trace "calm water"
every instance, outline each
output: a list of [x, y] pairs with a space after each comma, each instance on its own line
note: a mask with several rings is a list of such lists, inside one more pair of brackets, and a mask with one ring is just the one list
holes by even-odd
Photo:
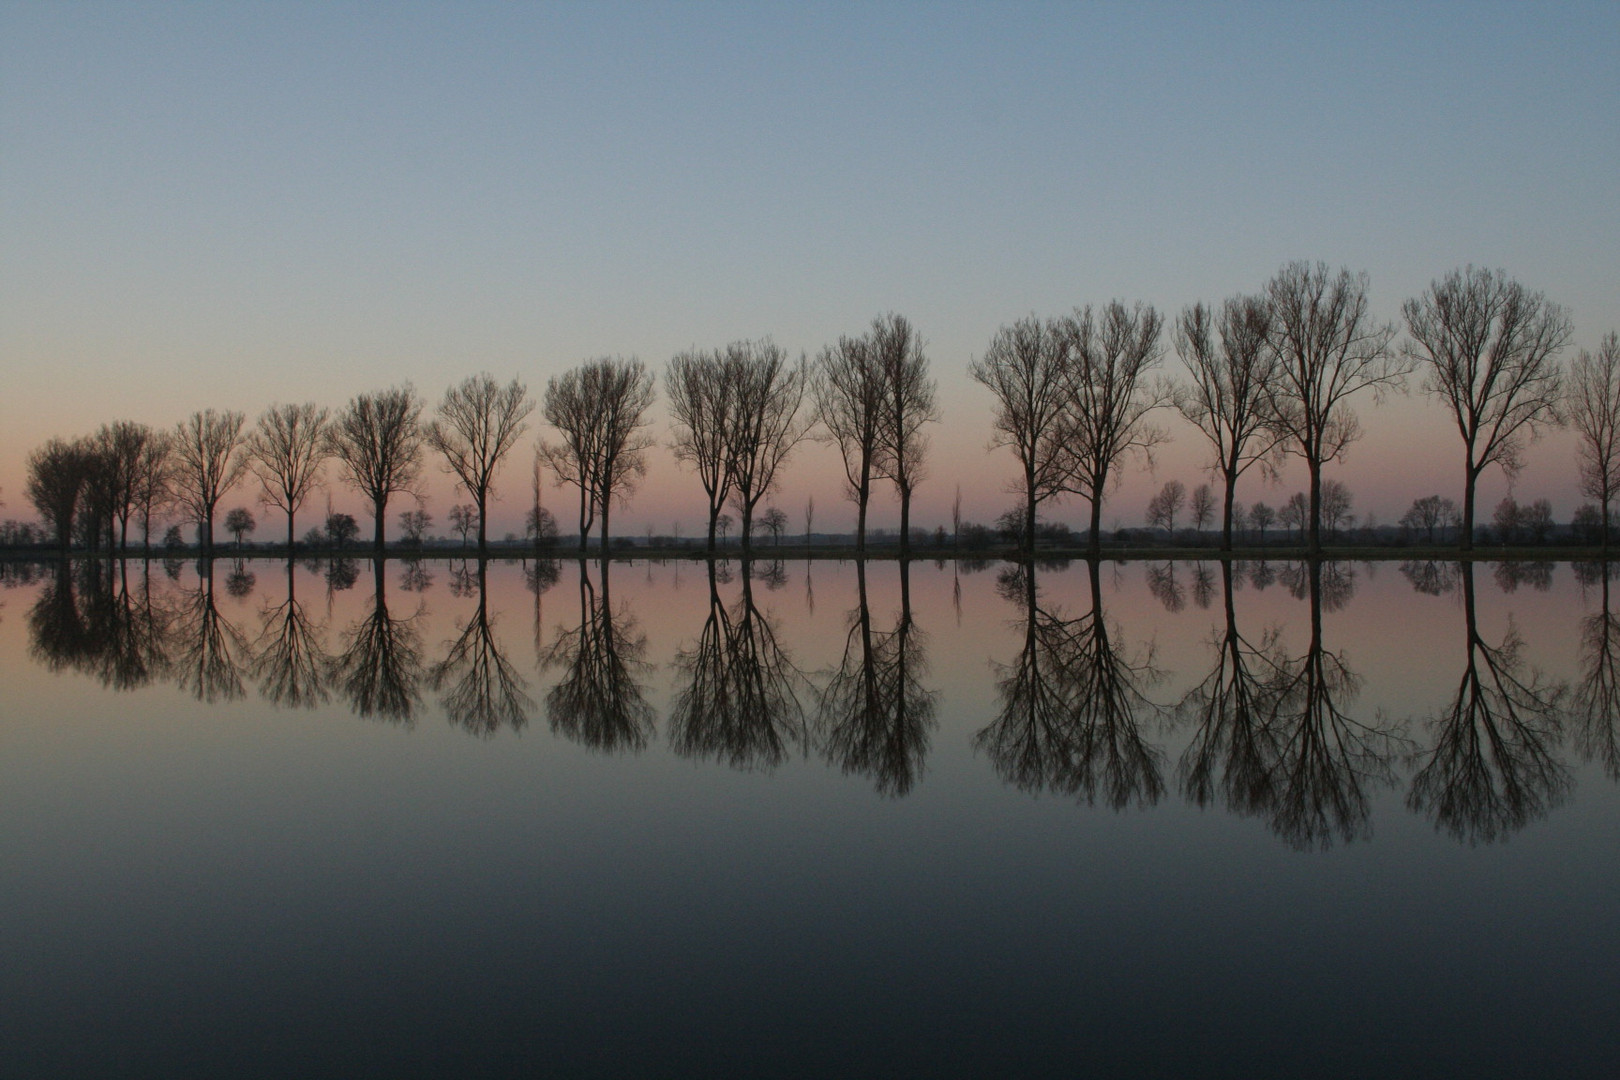
[[1036, 570], [821, 563], [722, 567], [714, 581], [703, 564], [287, 564], [3, 567], [0, 615], [0, 1076], [825, 1075], [1615, 1076], [1620, 1056], [1620, 591], [1589, 565], [1328, 565], [1082, 564]]

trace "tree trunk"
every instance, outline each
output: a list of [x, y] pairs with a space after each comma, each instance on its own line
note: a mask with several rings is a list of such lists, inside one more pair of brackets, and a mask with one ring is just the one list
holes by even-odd
[[1229, 472], [1225, 478], [1223, 520], [1221, 550], [1227, 552], [1232, 550], [1233, 539], [1232, 535], [1233, 527], [1233, 517], [1236, 477]]
[[857, 553], [864, 554], [866, 549], [867, 511], [870, 492], [869, 482], [864, 481], [857, 491], [858, 516], [857, 521]]
[[487, 489], [480, 489], [477, 493], [475, 500], [479, 517], [478, 524], [478, 554], [481, 560], [486, 557], [487, 553], [486, 526], [487, 526], [485, 510], [487, 498]]
[[1309, 463], [1310, 486], [1308, 536], [1307, 546], [1308, 554], [1313, 556], [1321, 554], [1320, 525], [1321, 485], [1320, 462], [1313, 459]]
[[1101, 484], [1094, 484], [1091, 494], [1090, 522], [1089, 529], [1088, 552], [1095, 566], [1095, 560], [1100, 554], [1100, 528], [1102, 495]]
[[1462, 522], [1459, 538], [1459, 546], [1462, 551], [1470, 551], [1473, 546], [1474, 528], [1476, 508], [1476, 481], [1480, 470], [1473, 464], [1471, 451], [1465, 455], [1465, 486]]
[[374, 534], [373, 549], [379, 556], [385, 552], [385, 537], [387, 496], [385, 494], [374, 502]]
[[900, 541], [900, 556], [903, 561], [909, 554], [910, 541], [909, 534], [909, 512], [910, 492], [908, 488], [901, 488]]

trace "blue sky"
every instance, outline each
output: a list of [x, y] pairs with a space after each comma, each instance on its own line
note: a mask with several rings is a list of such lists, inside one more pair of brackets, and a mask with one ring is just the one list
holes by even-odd
[[[1368, 272], [1381, 316], [1455, 265], [1499, 266], [1572, 310], [1579, 347], [1620, 326], [1620, 66], [1620, 5], [598, 4], [1, 4], [0, 9], [0, 344], [8, 388], [0, 407], [0, 515], [21, 515], [22, 458], [38, 441], [126, 417], [166, 425], [205, 405], [256, 414], [273, 401], [314, 399], [330, 405], [409, 378], [429, 398], [476, 370], [523, 377], [537, 394], [547, 378], [592, 355], [637, 354], [657, 371], [677, 349], [765, 335], [809, 354], [886, 310], [907, 314], [929, 340], [945, 415], [920, 519], [942, 519], [957, 481], [975, 516], [994, 516], [1011, 461], [985, 455], [990, 403], [964, 372], [1001, 323], [1116, 298], [1148, 300], [1167, 310], [1256, 288], [1290, 258], [1318, 259]], [[1416, 396], [1375, 412], [1342, 475], [1386, 521], [1416, 496], [1460, 485], [1455, 438], [1438, 409]], [[700, 491], [660, 454], [646, 490], [616, 522], [697, 523]], [[1132, 474], [1105, 518], [1132, 521], [1163, 478], [1195, 479], [1200, 457], [1193, 434], [1181, 427], [1153, 477]], [[1520, 492], [1550, 495], [1564, 517], [1576, 502], [1566, 436], [1534, 449]], [[845, 517], [824, 449], [808, 449], [786, 481], [784, 507], [814, 494], [828, 527]], [[506, 514], [519, 515], [527, 457], [511, 468]], [[430, 495], [444, 515], [450, 482], [431, 469]]]

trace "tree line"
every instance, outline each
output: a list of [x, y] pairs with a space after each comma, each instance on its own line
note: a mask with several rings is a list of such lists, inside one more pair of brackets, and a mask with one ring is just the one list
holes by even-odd
[[[1497, 270], [1456, 269], [1402, 306], [1406, 334], [1371, 313], [1368, 275], [1302, 261], [1287, 264], [1257, 292], [1184, 308], [1167, 332], [1187, 377], [1176, 381], [1161, 373], [1167, 319], [1150, 304], [1114, 301], [1054, 318], [1031, 316], [1001, 327], [967, 372], [994, 397], [992, 447], [1007, 447], [1017, 460], [1018, 544], [1032, 553], [1042, 506], [1074, 496], [1088, 503], [1087, 548], [1100, 553], [1102, 505], [1130, 459], [1147, 460], [1170, 437], [1156, 415], [1179, 412], [1208, 444], [1210, 472], [1220, 481], [1221, 547], [1229, 551], [1244, 522], [1236, 484], [1253, 467], [1275, 477], [1289, 457], [1303, 460], [1310, 483], [1293, 508], [1309, 553], [1321, 553], [1323, 524], [1333, 529], [1342, 492], [1321, 474], [1363, 433], [1353, 403], [1402, 389], [1414, 371], [1455, 422], [1463, 444], [1462, 503], [1455, 511], [1457, 543], [1466, 551], [1475, 539], [1477, 481], [1493, 466], [1512, 479], [1524, 466], [1527, 447], [1551, 427], [1567, 423], [1577, 433], [1580, 491], [1592, 500], [1606, 551], [1620, 474], [1620, 338], [1607, 333], [1596, 353], [1580, 351], [1566, 373], [1559, 359], [1573, 332], [1566, 310]], [[330, 467], [370, 506], [375, 550], [385, 549], [390, 500], [417, 500], [399, 519], [405, 537], [419, 539], [432, 518], [420, 507], [420, 478], [430, 451], [471, 501], [454, 509], [454, 526], [486, 552], [489, 492], [537, 406], [524, 384], [481, 373], [447, 389], [432, 417], [410, 384], [357, 396], [335, 413], [314, 403], [273, 405], [250, 428], [243, 413], [201, 409], [168, 432], [121, 420], [80, 439], [50, 439], [29, 455], [26, 494], [59, 548], [128, 549], [132, 525], [149, 549], [153, 524], [171, 514], [196, 526], [199, 546], [211, 553], [218, 503], [241, 482], [256, 483], [259, 502], [286, 515], [288, 549], [296, 545], [295, 519]], [[757, 521], [779, 536], [785, 515], [766, 523], [759, 510], [801, 442], [817, 438], [838, 451], [844, 495], [856, 506], [855, 546], [865, 552], [869, 502], [880, 485], [891, 485], [900, 503], [900, 554], [909, 555], [911, 498], [927, 473], [928, 425], [939, 422], [935, 383], [923, 340], [907, 318], [891, 313], [809, 357], [794, 358], [768, 338], [680, 352], [663, 372], [675, 460], [694, 473], [706, 494], [708, 550], [736, 511], [742, 547], [751, 548]], [[657, 380], [639, 359], [603, 356], [549, 379], [538, 407], [555, 434], [538, 442], [527, 533], [537, 541], [556, 536], [555, 519], [541, 504], [542, 469], [578, 493], [578, 538], [584, 551], [594, 528], [607, 547], [612, 507], [627, 500], [646, 471]], [[1150, 506], [1150, 524], [1175, 519], [1168, 488]], [[1249, 514], [1263, 534], [1273, 512], [1260, 503]], [[254, 524], [245, 513], [227, 525], [239, 537]]]

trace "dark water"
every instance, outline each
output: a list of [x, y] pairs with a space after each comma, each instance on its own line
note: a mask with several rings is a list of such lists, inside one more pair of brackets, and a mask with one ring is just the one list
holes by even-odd
[[703, 564], [298, 564], [5, 566], [0, 618], [0, 1076], [1075, 1076], [1620, 1076], [1620, 598], [1595, 566], [1129, 564], [1016, 570], [913, 563], [729, 566], [712, 583]]

